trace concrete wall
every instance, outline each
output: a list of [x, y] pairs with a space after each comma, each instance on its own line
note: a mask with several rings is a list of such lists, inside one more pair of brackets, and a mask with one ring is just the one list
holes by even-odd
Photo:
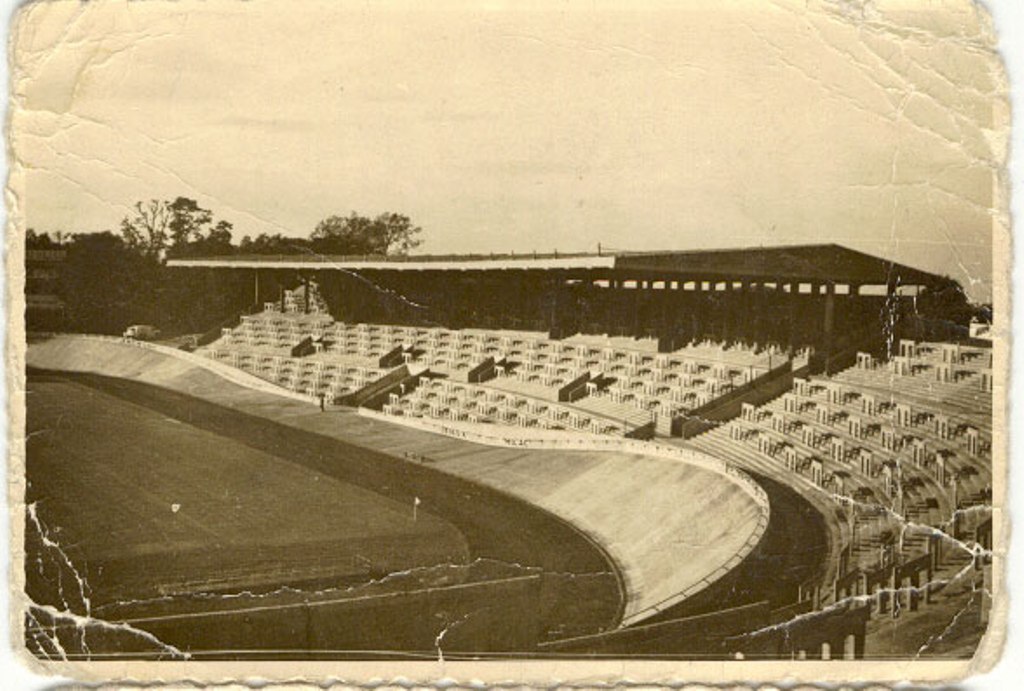
[[760, 405], [788, 391], [792, 386], [792, 363], [788, 361], [782, 365], [746, 384], [692, 411], [680, 419], [678, 430], [673, 430], [674, 435], [689, 438], [740, 415], [743, 403]]
[[396, 367], [404, 363], [403, 353], [404, 353], [402, 346], [395, 346], [395, 347], [383, 355], [378, 360], [378, 367], [383, 368], [387, 368]]
[[769, 607], [765, 601], [714, 613], [654, 624], [631, 627], [601, 634], [557, 641], [540, 645], [540, 649], [549, 653], [574, 653], [589, 652], [613, 655], [646, 655], [686, 653], [692, 655], [724, 655], [731, 652], [724, 639], [767, 625], [769, 618]]
[[[96, 649], [104, 649], [104, 641], [117, 642], [106, 649], [170, 652], [168, 647], [203, 658], [227, 658], [254, 653], [279, 659], [283, 653], [337, 655], [354, 658], [392, 657], [412, 653], [432, 659], [455, 652], [526, 651], [535, 649], [538, 641], [541, 576], [537, 574], [487, 581], [343, 598], [324, 598], [311, 591], [300, 600], [287, 593], [253, 598], [242, 604], [228, 600], [214, 601], [201, 611], [168, 613], [160, 610], [124, 618], [126, 625], [53, 617], [53, 634], [66, 644], [68, 652], [77, 653], [83, 639]], [[114, 640], [109, 632], [121, 634]]]
[[590, 378], [589, 372], [585, 372], [560, 388], [557, 393], [557, 400], [560, 402], [571, 402], [579, 399], [586, 395], [586, 385]]
[[493, 357], [488, 357], [483, 361], [471, 369], [467, 374], [466, 381], [470, 383], [480, 383], [496, 377], [496, 372], [495, 361]]
[[341, 404], [355, 407], [377, 403], [380, 399], [385, 398], [387, 393], [398, 388], [402, 383], [411, 382], [414, 378], [405, 364], [389, 372], [377, 380], [350, 394], [343, 396], [340, 400]]

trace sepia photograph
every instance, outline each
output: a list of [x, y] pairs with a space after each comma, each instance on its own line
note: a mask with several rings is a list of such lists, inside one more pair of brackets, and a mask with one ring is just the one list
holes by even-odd
[[601, 678], [955, 680], [995, 665], [1004, 641], [1009, 297], [1008, 87], [991, 17], [972, 0], [442, 3], [437, 9], [405, 2], [57, 1], [24, 3], [11, 19], [7, 273], [12, 638], [24, 665], [81, 680], [238, 679], [256, 669], [266, 678], [552, 679]]

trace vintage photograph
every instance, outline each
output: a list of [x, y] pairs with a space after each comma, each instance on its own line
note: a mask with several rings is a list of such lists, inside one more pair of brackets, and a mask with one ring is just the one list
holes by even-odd
[[785, 663], [783, 675], [867, 679], [957, 677], [995, 664], [1003, 639], [1009, 238], [1005, 162], [1009, 123], [1006, 82], [990, 17], [970, 0], [442, 4], [257, 1], [54, 2], [26, 3], [12, 20], [8, 212], [10, 462], [14, 627], [27, 665], [84, 678], [204, 678], [207, 664], [282, 664], [283, 676], [376, 661], [393, 676], [424, 662], [426, 679], [457, 663], [622, 665], [772, 679], [756, 663]]

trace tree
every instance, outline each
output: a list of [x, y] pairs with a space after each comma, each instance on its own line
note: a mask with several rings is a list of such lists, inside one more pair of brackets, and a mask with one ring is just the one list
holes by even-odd
[[231, 224], [223, 220], [207, 231], [214, 218], [211, 210], [200, 207], [194, 199], [179, 196], [172, 201], [151, 199], [148, 203], [136, 202], [133, 215], [125, 216], [121, 223], [121, 234], [126, 245], [144, 255], [157, 258], [187, 256], [201, 254], [207, 251], [213, 254], [229, 254], [233, 252], [231, 244]]
[[121, 233], [124, 243], [129, 247], [146, 256], [160, 258], [167, 249], [169, 225], [173, 215], [168, 202], [151, 199], [148, 203], [136, 202], [133, 216], [125, 216], [121, 222]]
[[418, 226], [413, 226], [409, 217], [394, 213], [386, 213], [378, 216], [374, 222], [381, 227], [386, 245], [385, 254], [399, 255], [404, 256], [411, 250], [422, 244], [422, 240], [416, 237], [423, 229]]
[[244, 238], [239, 250], [247, 254], [270, 255], [284, 255], [305, 253], [309, 251], [309, 241], [302, 238], [291, 238], [285, 237], [280, 234], [269, 235], [262, 233], [255, 238], [246, 243]]
[[214, 228], [209, 231], [206, 241], [212, 243], [231, 247], [233, 224], [225, 220], [221, 220], [216, 224]]
[[178, 196], [173, 202], [167, 205], [171, 216], [168, 226], [170, 247], [177, 247], [201, 239], [203, 230], [212, 222], [212, 214], [210, 210], [201, 208], [195, 200]]
[[931, 324], [942, 323], [967, 327], [972, 317], [978, 315], [978, 307], [971, 302], [959, 282], [949, 277], [944, 277], [943, 281], [931, 286], [920, 294], [914, 302], [916, 316]]
[[55, 242], [48, 233], [38, 233], [32, 228], [28, 228], [26, 232], [25, 241], [25, 245], [26, 249], [48, 249], [61, 246], [59, 239]]
[[421, 243], [415, 236], [421, 232], [421, 228], [413, 225], [408, 217], [393, 213], [385, 213], [371, 219], [352, 212], [346, 217], [333, 215], [321, 221], [310, 236], [312, 250], [320, 254], [363, 255], [403, 255]]
[[319, 254], [355, 255], [382, 254], [380, 246], [373, 243], [371, 232], [371, 221], [352, 212], [348, 217], [333, 215], [319, 222], [310, 236], [312, 250]]
[[232, 244], [232, 223], [222, 220], [209, 230], [207, 235], [185, 245], [188, 254], [195, 256], [219, 256], [232, 254], [235, 248]]
[[139, 252], [113, 233], [107, 231], [99, 233], [83, 233], [70, 236], [63, 246], [68, 250], [59, 281], [59, 292], [66, 304], [70, 330], [77, 331], [118, 334], [130, 323], [151, 323], [161, 312], [158, 302], [160, 265], [155, 256]]

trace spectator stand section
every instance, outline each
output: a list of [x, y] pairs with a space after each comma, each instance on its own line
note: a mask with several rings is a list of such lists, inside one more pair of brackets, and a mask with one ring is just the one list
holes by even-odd
[[792, 390], [761, 406], [744, 405], [740, 417], [687, 442], [696, 448], [735, 462], [738, 466], [788, 483], [814, 502], [829, 520], [836, 552], [836, 567], [822, 583], [808, 584], [805, 595], [819, 609], [852, 597], [869, 598], [875, 615], [917, 614], [919, 605], [933, 602], [937, 596], [962, 597], [989, 577], [992, 522], [992, 350], [980, 347], [900, 340], [896, 355], [884, 362], [866, 352], [857, 353], [856, 364], [832, 377], [794, 378]]
[[761, 379], [787, 357], [776, 348], [763, 349], [741, 344], [691, 343], [668, 353], [620, 346], [610, 336], [604, 344], [594, 336], [553, 339], [539, 333], [334, 322], [314, 282], [305, 282], [296, 289], [283, 291], [281, 300], [265, 303], [262, 313], [243, 315], [238, 326], [224, 329], [221, 337], [198, 351], [217, 361], [244, 370], [288, 390], [321, 400], [327, 405], [350, 403], [353, 395], [403, 366], [409, 369], [408, 377], [397, 377], [385, 396], [373, 396], [371, 405], [389, 414], [581, 431], [642, 438], [680, 434], [684, 416]]

